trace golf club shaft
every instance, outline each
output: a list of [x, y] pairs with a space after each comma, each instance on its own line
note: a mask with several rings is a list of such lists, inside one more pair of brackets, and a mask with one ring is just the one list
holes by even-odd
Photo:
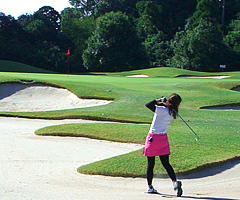
[[174, 109], [173, 110], [182, 120], [189, 128], [197, 137], [198, 139], [199, 137], [198, 136], [194, 131], [187, 123]]

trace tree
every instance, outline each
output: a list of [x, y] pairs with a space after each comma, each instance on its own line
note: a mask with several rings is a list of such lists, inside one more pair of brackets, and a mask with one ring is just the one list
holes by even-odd
[[93, 13], [94, 9], [95, 9], [99, 2], [103, 2], [105, 0], [69, 0], [69, 3], [76, 8], [82, 8], [84, 12], [87, 15], [91, 15], [89, 14]]
[[237, 13], [239, 12], [240, 8], [240, 1], [238, 0], [230, 0], [232, 1], [226, 0], [199, 0], [196, 9], [192, 17], [193, 25], [196, 26], [198, 25], [200, 20], [203, 19], [209, 21], [214, 25], [216, 26], [220, 26], [223, 32], [227, 32], [225, 30], [225, 25], [228, 25], [231, 21], [231, 20], [235, 19]]
[[88, 70], [95, 71], [119, 71], [135, 69], [143, 68], [148, 66], [148, 62], [146, 54], [144, 48], [141, 44], [136, 32], [134, 28], [131, 24], [127, 16], [119, 12], [115, 13], [114, 12], [110, 12], [98, 18], [96, 24], [96, 29], [91, 37], [87, 40], [88, 48], [84, 51], [83, 56], [84, 65]]
[[231, 48], [235, 51], [240, 54], [240, 12], [237, 19], [233, 20], [232, 21], [229, 26], [228, 29], [229, 29], [228, 34], [229, 35], [226, 35], [224, 39]]
[[27, 37], [28, 39], [28, 34], [24, 31], [15, 18], [9, 15], [7, 17], [4, 13], [0, 13], [0, 59], [5, 60], [11, 60], [21, 62], [25, 62], [25, 63], [29, 62], [31, 55], [31, 53], [34, 53], [34, 48], [28, 42]]
[[83, 50], [87, 48], [86, 41], [91, 35], [92, 33], [95, 29], [95, 20], [93, 16], [85, 16], [82, 10], [83, 9], [75, 8], [67, 8], [62, 11], [61, 15], [62, 19], [61, 30], [61, 36], [67, 40], [65, 44], [65, 49], [71, 49], [71, 71], [73, 71], [77, 72], [86, 70], [83, 66], [82, 56], [83, 52]]
[[44, 6], [40, 8], [34, 15], [40, 18], [46, 17], [43, 19], [48, 19], [43, 21], [45, 21], [45, 23], [47, 23], [52, 26], [58, 31], [59, 31], [61, 23], [61, 17], [59, 13], [53, 8], [49, 6]]
[[138, 0], [130, 0], [132, 1], [126, 0], [69, 0], [70, 4], [76, 8], [80, 8], [84, 10], [85, 15], [94, 15], [96, 18], [105, 14], [105, 13], [113, 11], [116, 12], [120, 11], [125, 14], [131, 18], [136, 17], [137, 13], [136, 6], [136, 2], [137, 4]]
[[10, 15], [6, 16], [4, 13], [0, 12], [0, 39], [3, 43], [5, 41], [3, 40], [8, 40], [16, 38], [22, 37], [23, 32], [24, 32], [21, 27], [15, 19], [15, 18]]
[[85, 46], [85, 42], [91, 34], [95, 29], [95, 21], [94, 17], [90, 16], [86, 16], [82, 13], [81, 9], [75, 8], [65, 8], [61, 14], [62, 18], [62, 21], [61, 32], [73, 41], [77, 46], [82, 45], [80, 46]]
[[148, 36], [144, 42], [144, 44], [148, 53], [149, 58], [151, 62], [152, 66], [156, 66], [158, 67], [163, 66], [167, 66], [167, 63], [166, 63], [169, 58], [171, 58], [173, 53], [170, 47], [170, 42], [166, 40], [166, 34], [165, 36], [161, 31], [156, 34], [148, 35]]
[[167, 36], [168, 40], [172, 39], [177, 31], [183, 28], [185, 24], [187, 19], [192, 15], [196, 8], [197, 0], [180, 0], [156, 1], [152, 1], [138, 1], [136, 5], [140, 17], [136, 19], [137, 28], [142, 38], [146, 38], [148, 34], [157, 34], [160, 30]]
[[61, 21], [60, 14], [51, 7], [49, 6], [44, 6], [32, 15], [27, 15], [19, 17], [19, 23], [22, 27], [28, 34], [28, 42], [35, 47], [35, 52], [32, 56], [31, 62], [30, 64], [35, 66], [54, 71], [59, 71], [63, 72], [64, 60], [64, 55], [66, 50], [62, 48], [62, 46], [58, 45], [62, 43], [58, 41], [60, 38], [63, 39], [63, 37], [60, 37], [60, 25]]
[[193, 15], [194, 21], [198, 26], [199, 20], [203, 19], [212, 22], [210, 23], [221, 24], [222, 18], [222, 6], [221, 1], [217, 0], [199, 0], [196, 8], [197, 10]]
[[[130, 0], [132, 1], [126, 0], [106, 0], [102, 2], [99, 2], [96, 8], [95, 14], [95, 15], [99, 16], [96, 12], [97, 11], [102, 15], [103, 15], [108, 12], [114, 11], [115, 12], [119, 12], [119, 11], [123, 13], [128, 16], [131, 21], [139, 16], [136, 7], [136, 3], [137, 5], [138, 0]], [[100, 11], [102, 12], [99, 12]]]
[[221, 30], [210, 22], [204, 20], [200, 20], [200, 24], [192, 29], [190, 29], [177, 34], [173, 43], [174, 56], [171, 60], [171, 66], [187, 69], [193, 70], [204, 71], [219, 71], [219, 65], [223, 64], [228, 65], [231, 69], [231, 57], [232, 53], [230, 49], [223, 43], [221, 35]]
[[238, 18], [232, 21], [229, 26], [228, 29], [229, 30], [227, 35], [224, 38], [224, 40], [228, 46], [232, 51], [232, 57], [231, 61], [232, 61], [230, 70], [231, 69], [234, 70], [238, 70], [239, 72], [240, 67], [240, 63], [239, 59], [240, 55], [240, 13], [236, 16], [238, 16]]
[[42, 6], [33, 16], [31, 21], [30, 19], [30, 23], [28, 29], [29, 31], [34, 30], [35, 30], [35, 33], [34, 34], [38, 33], [38, 37], [42, 37], [42, 40], [56, 42], [57, 36], [60, 30], [61, 18], [59, 13], [53, 8], [49, 6]]
[[19, 22], [25, 31], [32, 35], [33, 39], [37, 41], [50, 41], [54, 43], [56, 43], [57, 36], [60, 30], [60, 17], [59, 13], [49, 6], [45, 6], [41, 8], [38, 11], [32, 15], [26, 15], [25, 17], [21, 16]]

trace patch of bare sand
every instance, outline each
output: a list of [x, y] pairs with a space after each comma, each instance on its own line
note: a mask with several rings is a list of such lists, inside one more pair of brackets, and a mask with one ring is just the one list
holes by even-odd
[[61, 110], [88, 107], [104, 105], [108, 104], [113, 101], [94, 99], [81, 99], [71, 92], [66, 89], [49, 86], [41, 84], [19, 84], [0, 84], [0, 111], [5, 112], [33, 112], [42, 111]]
[[[231, 104], [223, 105], [215, 106], [203, 107], [200, 109], [204, 109], [217, 110], [240, 110], [240, 103], [234, 103], [236, 104]], [[232, 89], [231, 90], [235, 91], [240, 92], [240, 87], [236, 87]]]
[[229, 76], [208, 76], [204, 77], [193, 77], [196, 78], [208, 78], [217, 79], [221, 79], [231, 77]]
[[148, 75], [140, 74], [138, 75], [130, 75], [125, 77], [150, 77]]
[[176, 77], [178, 77], [193, 78], [206, 78], [217, 79], [221, 79], [231, 77], [229, 76], [198, 76], [184, 75], [180, 75]]

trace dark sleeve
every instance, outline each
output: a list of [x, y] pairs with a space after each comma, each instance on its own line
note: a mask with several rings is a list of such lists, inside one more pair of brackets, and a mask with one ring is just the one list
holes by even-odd
[[148, 103], [144, 105], [152, 111], [155, 112], [156, 106], [154, 105], [157, 105], [157, 101], [155, 100], [153, 100]]

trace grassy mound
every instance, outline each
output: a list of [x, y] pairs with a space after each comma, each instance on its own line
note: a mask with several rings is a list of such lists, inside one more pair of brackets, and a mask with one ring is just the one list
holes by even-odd
[[25, 64], [13, 61], [0, 60], [0, 71], [3, 72], [19, 72], [36, 73], [54, 73], [54, 72], [35, 67]]
[[106, 73], [105, 75], [115, 76], [126, 77], [124, 76], [141, 75], [146, 75], [151, 78], [163, 78], [186, 77], [192, 77], [197, 76], [195, 77], [218, 76], [228, 76], [228, 75], [233, 77], [238, 76], [239, 78], [239, 73], [237, 72], [214, 72], [216, 73], [208, 72], [200, 72], [187, 70], [183, 69], [166, 67], [162, 67], [158, 68], [153, 68], [138, 70], [128, 71], [124, 72], [110, 73]]

